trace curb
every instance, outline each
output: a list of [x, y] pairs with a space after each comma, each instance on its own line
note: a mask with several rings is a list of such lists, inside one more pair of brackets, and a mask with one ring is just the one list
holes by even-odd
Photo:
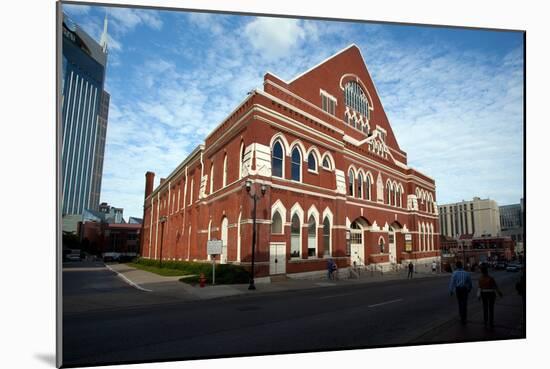
[[134, 282], [129, 279], [121, 273], [112, 269], [109, 265], [105, 264], [104, 264], [106, 268], [113, 272], [117, 274], [117, 276], [124, 280], [126, 283], [135, 288], [142, 291], [147, 292], [153, 292], [152, 290], [146, 289], [140, 286]]

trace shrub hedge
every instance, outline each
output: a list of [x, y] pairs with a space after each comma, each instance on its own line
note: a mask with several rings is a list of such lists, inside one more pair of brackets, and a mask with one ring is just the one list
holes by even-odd
[[[205, 262], [175, 261], [163, 261], [161, 266], [158, 260], [139, 258], [133, 262], [146, 266], [151, 266], [161, 268], [180, 270], [186, 274], [190, 275], [180, 279], [180, 281], [187, 283], [198, 283], [200, 273], [204, 273], [207, 283], [212, 283], [212, 264]], [[241, 266], [229, 264], [216, 264], [215, 269], [215, 280], [216, 284], [233, 284], [248, 283], [250, 275], [247, 269]]]

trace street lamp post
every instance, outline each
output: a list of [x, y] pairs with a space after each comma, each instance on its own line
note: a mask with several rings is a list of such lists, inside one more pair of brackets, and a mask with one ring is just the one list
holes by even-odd
[[[252, 194], [250, 192], [252, 184], [252, 180], [247, 180], [245, 184], [246, 186], [246, 190], [248, 194], [253, 200], [253, 232], [252, 249], [251, 272], [250, 283], [248, 289], [251, 290], [255, 290], [254, 277], [255, 250], [256, 244], [256, 207], [257, 201], [260, 197], [256, 193]], [[261, 194], [262, 198], [265, 194], [266, 188], [265, 184], [261, 184]]]

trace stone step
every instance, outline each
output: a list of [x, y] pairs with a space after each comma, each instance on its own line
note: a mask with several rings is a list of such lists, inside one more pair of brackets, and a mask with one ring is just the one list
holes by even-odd
[[270, 276], [271, 282], [280, 282], [288, 280], [288, 276], [287, 278], [286, 274], [281, 274], [279, 275], [274, 275]]

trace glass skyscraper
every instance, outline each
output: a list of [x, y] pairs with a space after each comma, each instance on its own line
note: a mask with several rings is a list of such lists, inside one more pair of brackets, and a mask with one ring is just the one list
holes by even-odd
[[87, 34], [63, 13], [62, 32], [62, 81], [61, 86], [62, 140], [61, 144], [62, 200], [62, 216], [81, 215], [84, 209], [98, 210], [101, 185], [109, 102], [110, 96], [104, 89], [107, 56], [106, 33], [107, 23], [106, 19], [100, 44]]

